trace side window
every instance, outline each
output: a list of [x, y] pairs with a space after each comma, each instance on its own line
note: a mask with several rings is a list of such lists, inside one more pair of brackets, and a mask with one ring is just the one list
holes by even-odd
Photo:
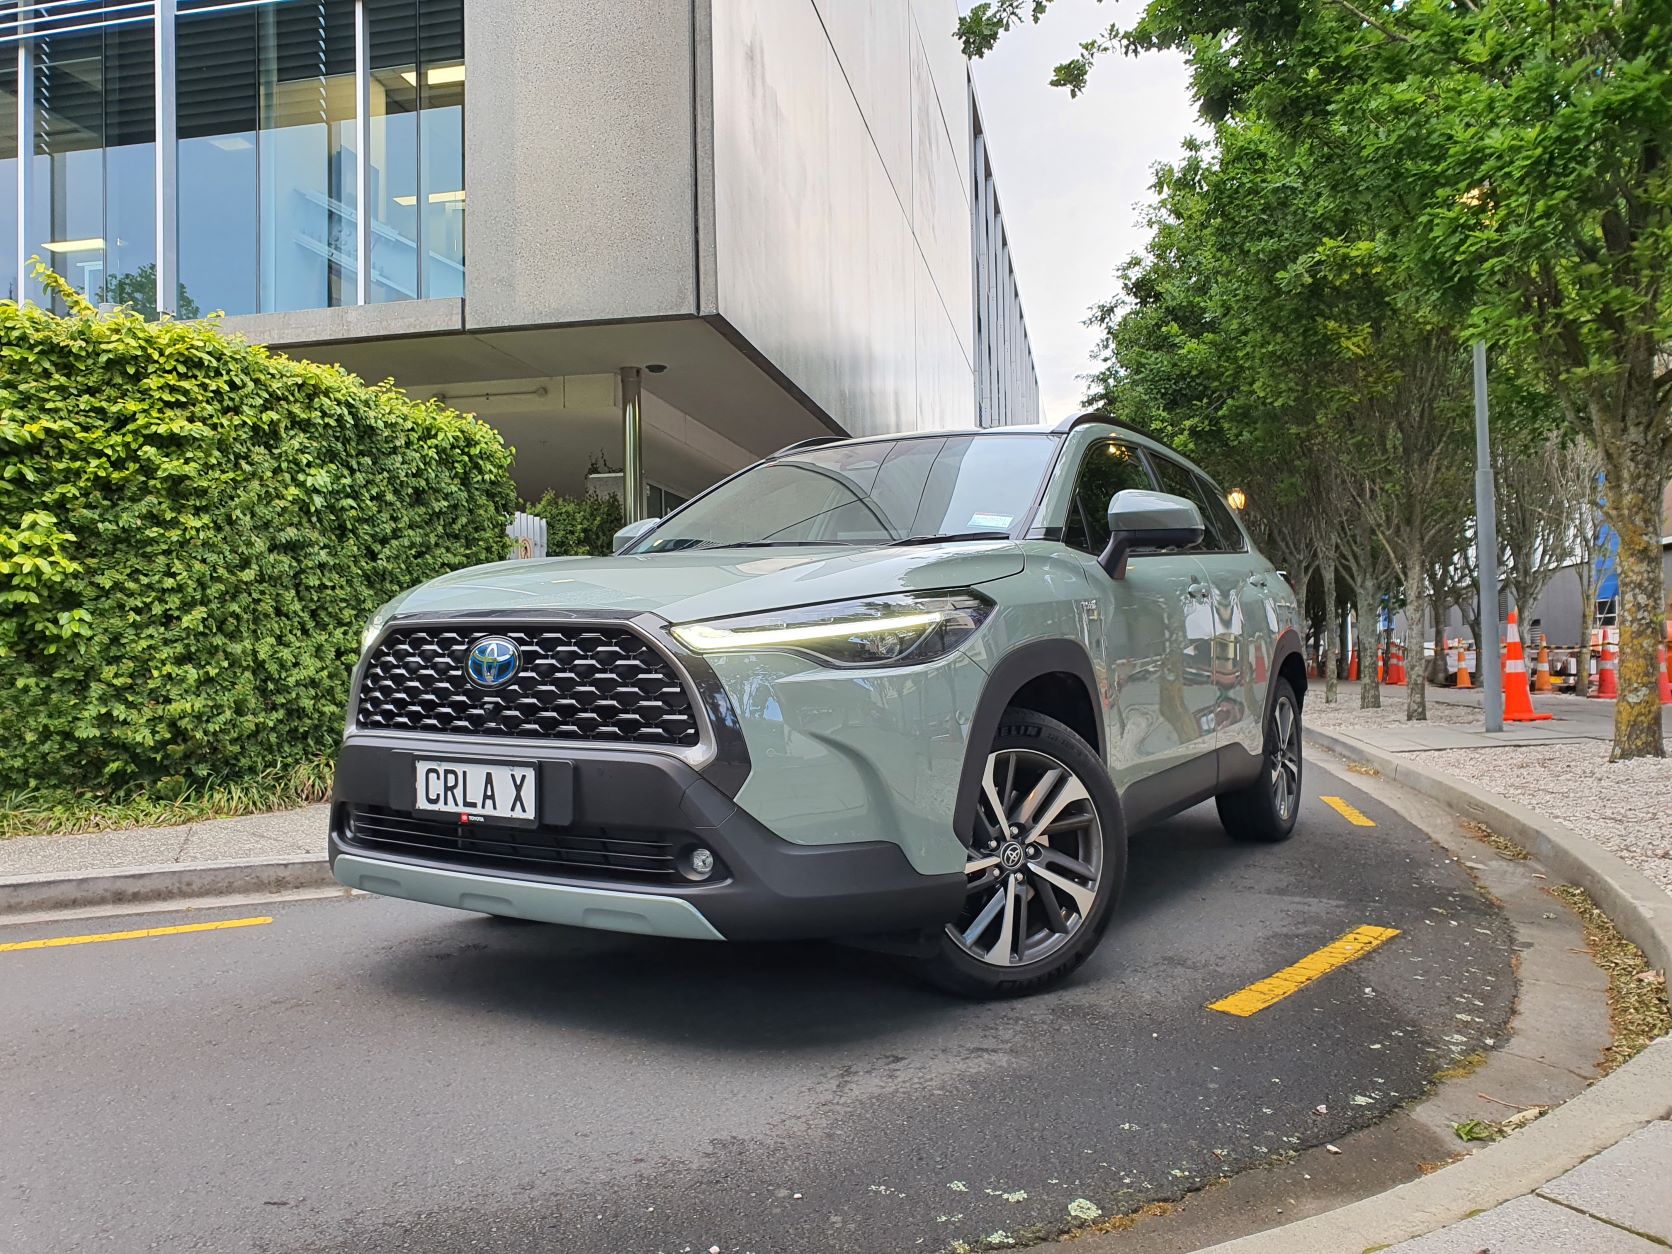
[[1207, 530], [1210, 535], [1217, 533], [1220, 543], [1216, 546], [1223, 552], [1241, 552], [1246, 550], [1246, 540], [1223, 495], [1219, 493], [1212, 483], [1197, 477], [1205, 499], [1204, 518]]
[[1243, 536], [1229, 512], [1229, 508], [1214, 488], [1203, 478], [1186, 467], [1165, 457], [1152, 456], [1161, 491], [1182, 497], [1196, 504], [1204, 522], [1203, 541], [1192, 549], [1201, 551], [1239, 552], [1245, 548]]
[[1128, 489], [1153, 490], [1154, 485], [1139, 456], [1132, 447], [1113, 439], [1094, 442], [1084, 455], [1075, 479], [1063, 533], [1063, 543], [1094, 555], [1101, 553], [1108, 541], [1107, 513], [1111, 498], [1120, 491]]

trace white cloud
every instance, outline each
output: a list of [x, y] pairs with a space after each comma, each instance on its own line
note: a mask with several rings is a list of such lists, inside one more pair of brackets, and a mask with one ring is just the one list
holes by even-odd
[[1060, 418], [1078, 407], [1084, 386], [1078, 377], [1092, 370], [1096, 333], [1081, 324], [1091, 306], [1115, 293], [1117, 269], [1147, 238], [1139, 219], [1156, 163], [1175, 160], [1186, 133], [1204, 133], [1188, 95], [1188, 74], [1181, 56], [1157, 53], [1135, 58], [1110, 56], [1094, 66], [1087, 91], [1077, 98], [1047, 84], [1053, 67], [1112, 22], [1132, 22], [1139, 4], [1056, 0], [1043, 22], [1013, 29], [988, 56], [972, 67], [1040, 381], [1045, 416]]

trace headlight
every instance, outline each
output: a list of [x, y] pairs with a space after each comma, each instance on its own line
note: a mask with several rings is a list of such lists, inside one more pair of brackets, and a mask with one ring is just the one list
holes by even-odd
[[917, 664], [938, 658], [956, 649], [978, 629], [992, 611], [992, 602], [974, 591], [892, 595], [674, 626], [671, 632], [685, 647], [703, 653], [772, 650], [790, 651], [810, 656], [824, 664], [841, 667], [873, 667]]
[[395, 602], [391, 601], [378, 608], [368, 621], [363, 631], [360, 644], [360, 655], [363, 657], [381, 633], [384, 627], [392, 616], [391, 607]]

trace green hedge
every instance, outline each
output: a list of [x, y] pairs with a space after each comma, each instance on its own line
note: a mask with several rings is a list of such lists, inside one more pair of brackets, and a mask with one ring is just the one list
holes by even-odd
[[561, 496], [549, 489], [539, 500], [524, 507], [528, 512], [545, 520], [548, 525], [547, 556], [607, 556], [612, 553], [614, 533], [624, 525], [621, 503], [616, 497], [588, 495], [584, 497]]
[[367, 387], [338, 368], [293, 361], [195, 324], [147, 322], [131, 312], [97, 316], [83, 301], [69, 318], [0, 301], [0, 778], [0, 789], [171, 789], [255, 778], [328, 753], [340, 734], [348, 680], [365, 617], [399, 590], [450, 569], [505, 557], [505, 517], [515, 506], [508, 450], [491, 427], [430, 402], [417, 402], [388, 386]]

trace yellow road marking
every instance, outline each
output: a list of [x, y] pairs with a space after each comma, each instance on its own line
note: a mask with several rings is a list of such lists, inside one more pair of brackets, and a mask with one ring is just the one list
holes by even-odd
[[1375, 827], [1376, 823], [1342, 798], [1334, 796], [1320, 796], [1321, 800], [1344, 816], [1353, 825], [1364, 827]]
[[273, 922], [270, 916], [237, 919], [121, 932], [60, 937], [0, 944], [0, 952], [27, 950], [126, 940], [263, 925]]
[[1210, 1009], [1241, 1017], [1248, 1017], [1276, 1003], [1333, 970], [1363, 955], [1400, 934], [1396, 929], [1364, 925], [1353, 930], [1289, 967], [1209, 1005]]

